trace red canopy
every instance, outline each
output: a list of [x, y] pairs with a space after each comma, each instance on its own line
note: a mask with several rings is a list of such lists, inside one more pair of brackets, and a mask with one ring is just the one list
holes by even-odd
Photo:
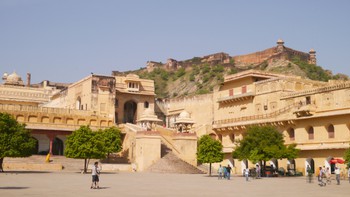
[[340, 164], [344, 164], [345, 161], [342, 159], [333, 159], [329, 161], [331, 162], [329, 163], [334, 164], [339, 163]]

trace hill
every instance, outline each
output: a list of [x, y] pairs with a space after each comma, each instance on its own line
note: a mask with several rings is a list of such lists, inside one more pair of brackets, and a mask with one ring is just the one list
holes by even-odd
[[202, 57], [193, 57], [192, 59], [181, 61], [170, 59], [165, 63], [151, 61], [147, 62], [147, 67], [134, 71], [129, 71], [125, 73], [133, 73], [138, 75], [142, 78], [155, 80], [155, 91], [158, 98], [171, 98], [201, 94], [206, 94], [212, 92], [214, 87], [222, 83], [225, 76], [247, 70], [253, 69], [290, 75], [295, 75], [314, 80], [327, 81], [331, 79], [342, 80], [348, 80], [348, 76], [341, 74], [333, 75], [331, 71], [325, 70], [320, 66], [317, 65], [316, 58], [316, 52], [312, 49], [307, 53], [295, 50], [284, 46], [283, 40], [277, 40], [277, 46], [261, 51], [249, 54], [236, 56], [230, 56], [224, 52], [209, 55]]

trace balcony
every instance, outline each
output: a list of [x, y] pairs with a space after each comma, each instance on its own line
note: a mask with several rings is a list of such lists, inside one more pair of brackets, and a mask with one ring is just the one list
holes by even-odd
[[254, 92], [248, 92], [246, 93], [239, 94], [237, 95], [229, 96], [218, 98], [218, 103], [230, 103], [234, 102], [247, 100], [252, 99], [254, 98], [255, 94]]
[[316, 106], [313, 104], [306, 104], [305, 102], [301, 102], [297, 109], [293, 112], [294, 115], [295, 113], [297, 117], [300, 117], [311, 116], [315, 113], [316, 109]]

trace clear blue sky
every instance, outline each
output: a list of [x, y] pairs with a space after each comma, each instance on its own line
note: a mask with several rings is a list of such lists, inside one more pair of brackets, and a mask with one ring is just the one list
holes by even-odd
[[32, 73], [32, 82], [36, 83], [46, 79], [57, 82], [72, 82], [77, 81], [91, 73], [110, 75], [112, 70], [125, 71], [145, 67], [148, 60], [165, 62], [169, 58], [183, 60], [218, 52], [224, 52], [234, 55], [244, 54], [261, 50], [274, 46], [279, 37], [285, 41], [285, 46], [307, 52], [313, 47], [317, 52], [318, 64], [334, 73], [342, 73], [350, 75], [349, 63], [350, 51], [350, 1], [344, 0], [295, 0], [291, 1], [271, 0], [214, 0], [210, 1], [202, 0], [178, 0], [174, 1], [158, 0], [128, 0], [122, 1], [108, 0], [0, 0], [0, 73], [16, 71], [24, 80], [27, 72]]

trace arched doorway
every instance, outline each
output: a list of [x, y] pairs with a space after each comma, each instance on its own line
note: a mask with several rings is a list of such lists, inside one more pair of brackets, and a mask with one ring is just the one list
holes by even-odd
[[315, 173], [315, 167], [314, 160], [311, 158], [307, 158], [305, 162], [305, 174], [307, 174], [307, 168], [309, 165], [313, 173]]
[[274, 158], [272, 159], [271, 159], [270, 163], [271, 167], [272, 165], [274, 170], [278, 170], [278, 166], [279, 168], [278, 164], [278, 160]]
[[243, 176], [244, 174], [243, 175], [244, 169], [247, 169], [248, 167], [248, 160], [247, 159], [243, 159], [241, 162], [241, 172]]
[[295, 174], [296, 170], [296, 164], [294, 159], [290, 159], [292, 160], [288, 160], [287, 163], [287, 170], [288, 174], [293, 175]]
[[135, 123], [136, 119], [136, 115], [137, 105], [134, 101], [127, 101], [124, 105], [124, 123]]
[[82, 108], [81, 102], [81, 98], [79, 96], [76, 100], [76, 109], [79, 110]]
[[63, 155], [63, 141], [60, 139], [56, 137], [53, 142], [52, 149], [52, 154], [55, 155]]
[[331, 156], [330, 156], [326, 159], [325, 164], [326, 169], [328, 167], [330, 169], [330, 173], [334, 174], [336, 164], [331, 162], [331, 160], [335, 159]]
[[215, 140], [216, 138], [216, 134], [212, 133], [209, 134], [209, 135], [211, 138]]
[[33, 137], [31, 138], [35, 140], [35, 146], [32, 152], [32, 154], [38, 154], [39, 150], [39, 141], [35, 138]]

